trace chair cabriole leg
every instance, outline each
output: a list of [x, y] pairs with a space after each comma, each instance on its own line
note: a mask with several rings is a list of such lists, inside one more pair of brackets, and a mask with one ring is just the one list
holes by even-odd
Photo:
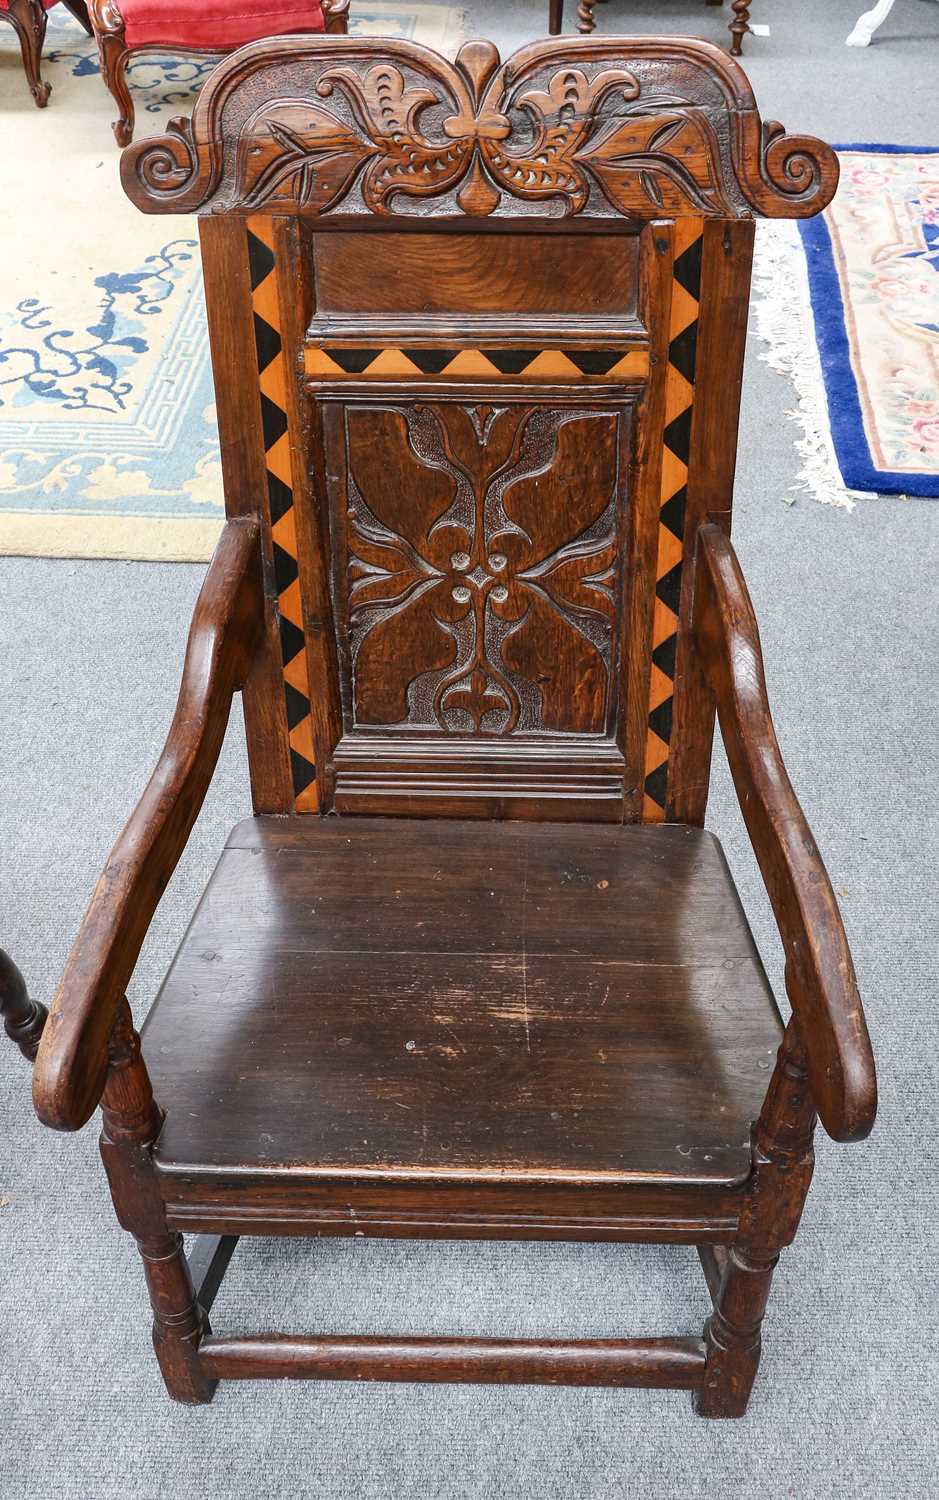
[[195, 1294], [180, 1235], [167, 1230], [163, 1202], [155, 1176], [151, 1149], [162, 1124], [128, 1006], [124, 1001], [113, 1030], [110, 1045], [110, 1067], [102, 1101], [103, 1128], [101, 1150], [119, 1222], [134, 1235], [143, 1261], [154, 1318], [153, 1343], [167, 1389], [175, 1400], [191, 1405], [210, 1402], [217, 1382], [206, 1378], [199, 1365], [198, 1346], [208, 1326]]
[[754, 1132], [752, 1184], [734, 1244], [730, 1247], [713, 1310], [704, 1330], [707, 1360], [703, 1384], [695, 1399], [698, 1414], [708, 1417], [743, 1417], [760, 1360], [762, 1322], [779, 1253], [795, 1236], [811, 1179], [814, 1160], [812, 1145], [815, 1115], [805, 1069], [805, 1058], [794, 1021], [789, 1022], [766, 1099]]
[[41, 57], [47, 24], [46, 12], [40, 0], [9, 0], [8, 17], [18, 36], [24, 69], [29, 87], [37, 107], [43, 108], [47, 105], [51, 92], [51, 85], [41, 79]]
[[31, 1063], [35, 1060], [48, 1013], [45, 1007], [29, 999], [24, 980], [18, 968], [4, 951], [0, 949], [0, 1015], [3, 1019], [6, 1034], [19, 1048], [25, 1059]]
[[98, 0], [91, 13], [100, 60], [103, 81], [117, 104], [119, 115], [112, 127], [117, 144], [121, 147], [127, 146], [133, 138], [135, 110], [126, 77], [126, 67], [129, 55], [126, 44], [124, 21], [115, 0]]

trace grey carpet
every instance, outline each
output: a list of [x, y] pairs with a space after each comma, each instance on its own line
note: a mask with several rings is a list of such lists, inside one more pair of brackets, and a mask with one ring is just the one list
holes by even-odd
[[[150, 1349], [144, 1283], [130, 1242], [115, 1225], [91, 1127], [78, 1137], [52, 1137], [30, 1116], [27, 1072], [9, 1046], [0, 1049], [0, 1238], [0, 1492], [5, 1500], [158, 1500], [175, 1496], [588, 1497], [919, 1497], [936, 1492], [937, 1095], [935, 950], [937, 865], [935, 632], [939, 502], [877, 500], [850, 517], [807, 502], [780, 502], [795, 470], [789, 387], [752, 357], [743, 420], [735, 536], [761, 620], [772, 697], [786, 759], [840, 892], [880, 1065], [882, 1109], [874, 1137], [854, 1148], [820, 1141], [816, 1179], [797, 1246], [782, 1259], [767, 1319], [764, 1364], [744, 1423], [700, 1423], [683, 1394], [285, 1383], [221, 1388], [212, 1408], [185, 1411], [166, 1401]], [[100, 865], [159, 748], [173, 702], [184, 634], [202, 570], [180, 566], [3, 561], [0, 940], [20, 962], [35, 996], [50, 997]], [[697, 1330], [707, 1298], [690, 1250], [328, 1242], [242, 1242], [216, 1306], [217, 1327], [575, 1335]], [[748, 43], [749, 66], [765, 114], [834, 139], [935, 140], [939, 5], [900, 0], [877, 45], [864, 54], [841, 45], [863, 1], [754, 3], [754, 18], [771, 22], [773, 37]], [[142, 1017], [230, 825], [249, 809], [241, 734], [235, 725], [193, 840], [159, 911], [130, 995]], [[716, 772], [709, 822], [723, 838], [772, 979], [781, 980], [778, 945], [722, 762]], [[599, 26], [720, 32], [720, 14], [695, 0], [611, 2]], [[475, 29], [508, 47], [541, 29], [546, 0], [474, 7]]]

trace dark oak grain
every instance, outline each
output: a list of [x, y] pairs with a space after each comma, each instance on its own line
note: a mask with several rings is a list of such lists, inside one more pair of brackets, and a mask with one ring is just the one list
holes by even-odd
[[694, 1339], [656, 1339], [609, 1341], [547, 1341], [345, 1337], [307, 1338], [281, 1335], [205, 1339], [199, 1351], [202, 1368], [213, 1379], [335, 1379], [475, 1383], [554, 1384], [585, 1386], [698, 1389], [704, 1376], [704, 1344]]
[[175, 1176], [197, 1173], [208, 1192], [261, 1175], [291, 1188], [297, 1206], [305, 1183], [339, 1182], [333, 1201], [342, 1206], [347, 1184], [431, 1180], [466, 1184], [478, 1211], [485, 1208], [487, 1185], [736, 1186], [750, 1175], [750, 1122], [758, 1114], [783, 1029], [718, 844], [711, 835], [672, 826], [654, 829], [378, 820], [257, 819], [236, 828], [144, 1030], [144, 1055], [167, 1119], [155, 1154], [166, 1198], [176, 1197]]

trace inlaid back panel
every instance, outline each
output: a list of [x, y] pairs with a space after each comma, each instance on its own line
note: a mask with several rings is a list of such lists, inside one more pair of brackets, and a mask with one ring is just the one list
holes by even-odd
[[261, 809], [701, 822], [706, 800], [712, 717], [688, 647], [692, 555], [703, 520], [729, 525], [754, 215], [814, 213], [833, 191], [837, 168], [827, 148], [761, 125], [743, 73], [709, 45], [675, 40], [566, 39], [530, 46], [503, 65], [489, 43], [468, 43], [454, 65], [408, 43], [290, 37], [257, 45], [224, 62], [206, 85], [191, 123], [124, 153], [127, 191], [148, 211], [202, 209], [207, 291], [229, 512], [260, 511], [265, 525], [268, 652], [245, 698], [255, 800]]

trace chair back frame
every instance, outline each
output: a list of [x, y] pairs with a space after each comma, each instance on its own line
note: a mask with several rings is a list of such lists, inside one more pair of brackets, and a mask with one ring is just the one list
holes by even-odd
[[503, 65], [491, 43], [467, 43], [453, 65], [414, 43], [284, 37], [235, 52], [210, 78], [189, 121], [124, 153], [126, 191], [145, 212], [199, 211], [228, 515], [262, 514], [267, 643], [244, 694], [255, 810], [704, 822], [714, 710], [691, 651], [692, 565], [698, 531], [709, 520], [729, 530], [755, 215], [803, 217], [824, 207], [837, 185], [837, 160], [825, 145], [761, 125], [745, 75], [715, 46], [681, 39], [567, 39], [528, 46]]

